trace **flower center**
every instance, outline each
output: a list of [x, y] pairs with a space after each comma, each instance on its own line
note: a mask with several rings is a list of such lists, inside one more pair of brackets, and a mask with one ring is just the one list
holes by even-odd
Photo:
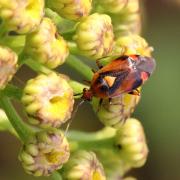
[[92, 176], [92, 180], [102, 180], [103, 179], [98, 171], [94, 171]]
[[60, 102], [62, 98], [59, 96], [55, 96], [50, 99], [50, 103], [55, 104], [59, 102], [59, 100]]

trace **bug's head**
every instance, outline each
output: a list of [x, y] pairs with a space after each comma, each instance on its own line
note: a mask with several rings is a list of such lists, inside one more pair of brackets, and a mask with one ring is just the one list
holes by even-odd
[[93, 96], [93, 94], [91, 90], [89, 89], [84, 88], [83, 91], [82, 99], [86, 101], [91, 101]]

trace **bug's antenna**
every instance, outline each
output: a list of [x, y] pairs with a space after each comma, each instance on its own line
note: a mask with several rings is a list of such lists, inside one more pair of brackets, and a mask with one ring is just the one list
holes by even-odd
[[79, 102], [79, 103], [76, 107], [73, 113], [72, 112], [72, 116], [66, 127], [65, 133], [65, 137], [67, 137], [67, 133], [72, 122], [79, 108], [85, 101], [86, 100], [83, 100]]

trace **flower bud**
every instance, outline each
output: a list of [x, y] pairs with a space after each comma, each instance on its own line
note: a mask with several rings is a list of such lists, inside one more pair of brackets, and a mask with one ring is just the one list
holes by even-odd
[[69, 146], [68, 142], [65, 137], [59, 130], [55, 129], [51, 129], [46, 131], [41, 131], [35, 134], [29, 141], [25, 143], [19, 155], [19, 159], [22, 163], [22, 165], [26, 172], [35, 176], [47, 176], [51, 174], [54, 171], [61, 168], [63, 164], [67, 162], [69, 158], [70, 154]]
[[52, 21], [48, 18], [43, 18], [43, 20], [38, 29], [38, 30], [28, 35], [27, 34], [25, 49], [26, 54], [30, 55], [32, 58], [41, 63], [52, 69], [64, 63], [65, 60], [68, 55], [69, 51], [68, 52], [67, 44], [63, 38], [59, 35], [58, 35], [56, 27]]
[[39, 25], [42, 17], [44, 13], [43, 14], [44, 4], [44, 0], [28, 0], [24, 1], [20, 0], [1, 0], [0, 3], [0, 19], [1, 17], [5, 25], [5, 28], [9, 31], [14, 31], [18, 33], [23, 34], [31, 32], [35, 30]]
[[106, 56], [112, 51], [113, 45], [114, 36], [113, 31], [113, 27], [111, 23], [111, 19], [108, 15], [95, 13], [83, 19], [78, 25], [76, 30], [76, 34], [74, 37], [75, 40], [79, 49], [83, 55], [96, 59]]
[[127, 118], [129, 118], [132, 113], [133, 113], [136, 106], [140, 100], [140, 96], [133, 95], [129, 94], [122, 94], [121, 96], [114, 98], [113, 97], [110, 103], [108, 99], [103, 100], [103, 101], [100, 107], [99, 106], [99, 100], [94, 98], [93, 101], [93, 107], [95, 111], [96, 113], [97, 111], [97, 115], [102, 123], [106, 126], [111, 126], [115, 128], [119, 128], [123, 125]]
[[9, 48], [0, 46], [0, 90], [4, 89], [6, 85], [12, 78], [15, 73], [16, 73], [17, 69], [17, 62], [18, 58], [15, 52], [14, 52], [10, 49]]
[[79, 179], [88, 180], [105, 180], [106, 178], [104, 172], [103, 167], [99, 161], [98, 160], [96, 156], [93, 152], [81, 151], [79, 151], [75, 153], [64, 167], [64, 170], [63, 179], [74, 180], [81, 180]]
[[72, 20], [78, 20], [82, 18], [83, 17], [88, 16], [89, 12], [90, 13], [92, 6], [92, 0], [65, 0], [67, 1], [61, 0], [48, 0], [47, 6], [56, 12], [63, 17]]
[[134, 34], [140, 34], [141, 30], [141, 19], [139, 7], [139, 0], [128, 0], [126, 5], [124, 7], [120, 12], [116, 14], [112, 14], [111, 19], [112, 17], [113, 23], [113, 25], [116, 36], [121, 35], [124, 33], [130, 32]]
[[32, 124], [37, 125], [43, 128], [50, 127], [58, 127], [63, 123], [64, 123], [69, 119], [70, 119], [73, 108], [74, 101], [73, 96], [73, 92], [71, 88], [64, 77], [61, 75], [57, 75], [56, 73], [52, 73], [48, 75], [39, 75], [35, 78], [28, 81], [25, 88], [24, 89], [24, 93], [22, 99], [23, 104], [25, 105], [25, 109], [26, 111], [29, 115], [29, 122]]
[[149, 46], [145, 39], [140, 36], [132, 34], [131, 34], [124, 36], [120, 37], [116, 40], [115, 51], [114, 53], [117, 54], [117, 53], [123, 55], [139, 54], [145, 56], [151, 56], [151, 52], [153, 51], [153, 48]]
[[120, 13], [122, 9], [126, 7], [129, 1], [127, 0], [98, 0], [98, 3], [102, 6], [105, 11], [112, 13]]
[[118, 180], [123, 179], [122, 177], [129, 171], [131, 167], [127, 163], [123, 161], [119, 155], [119, 153], [115, 153], [116, 151], [111, 150], [113, 149], [107, 149], [105, 148], [98, 151], [98, 157], [102, 163], [105, 171], [106, 173], [107, 179], [112, 180]]
[[148, 153], [148, 148], [146, 142], [145, 136], [143, 128], [141, 124], [138, 120], [134, 119], [128, 119], [124, 125], [117, 131], [116, 138], [116, 144], [119, 149], [120, 156], [126, 161], [133, 167], [140, 167], [144, 165], [146, 161]]
[[129, 34], [130, 33], [136, 34], [140, 34], [141, 32], [141, 18], [140, 13], [132, 13], [134, 14], [128, 13], [130, 14], [124, 13], [126, 14], [117, 15], [113, 15], [111, 16], [114, 30], [116, 37]]

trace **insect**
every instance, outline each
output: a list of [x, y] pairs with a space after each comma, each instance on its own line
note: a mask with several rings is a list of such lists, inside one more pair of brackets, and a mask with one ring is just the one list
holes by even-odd
[[100, 102], [104, 99], [109, 99], [122, 95], [123, 93], [127, 93], [137, 95], [139, 95], [139, 91], [136, 89], [139, 87], [146, 81], [147, 81], [150, 76], [153, 72], [155, 68], [156, 64], [154, 59], [150, 57], [148, 57], [137, 55], [130, 55], [128, 56], [122, 56], [112, 61], [108, 64], [103, 67], [102, 65], [101, 67], [99, 60], [96, 61], [99, 68], [100, 69], [96, 72], [95, 72], [91, 82], [90, 83], [90, 88], [88, 89], [85, 88], [83, 91], [82, 99], [86, 101], [91, 101], [91, 100], [93, 96], [97, 97], [101, 99]]
[[[93, 97], [96, 97], [100, 98], [99, 104], [99, 108], [102, 103], [103, 99], [109, 99], [109, 101], [113, 98], [117, 97], [123, 94], [123, 93], [127, 93], [135, 95], [140, 95], [139, 91], [136, 89], [139, 87], [146, 81], [147, 81], [150, 76], [153, 72], [155, 68], [156, 64], [154, 59], [150, 57], [148, 57], [137, 55], [130, 55], [128, 56], [123, 56], [119, 57], [103, 67], [104, 66], [101, 66], [99, 60], [96, 61], [97, 65], [98, 65], [99, 69], [98, 71], [94, 73], [92, 80], [90, 83], [90, 88], [88, 89], [84, 88], [83, 91], [81, 99], [82, 98], [83, 99], [77, 107], [73, 114], [75, 115], [77, 111], [79, 106], [82, 105], [84, 101], [91, 101]], [[71, 123], [71, 122], [70, 122], [66, 129], [66, 133]]]

